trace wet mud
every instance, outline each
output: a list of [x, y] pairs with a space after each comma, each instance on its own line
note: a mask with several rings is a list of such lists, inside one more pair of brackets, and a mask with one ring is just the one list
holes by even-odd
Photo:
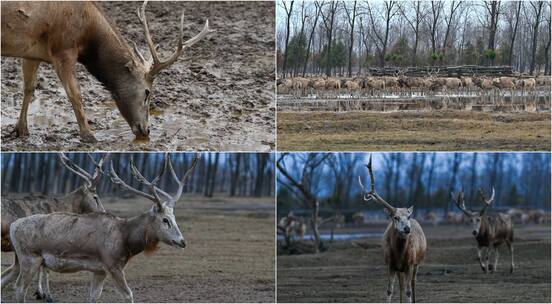
[[[125, 150], [201, 150], [268, 151], [273, 149], [275, 144], [274, 47], [274, 4], [269, 2], [151, 2], [146, 9], [154, 42], [160, 44], [159, 53], [164, 58], [173, 52], [177, 42], [180, 12], [184, 10], [184, 39], [191, 38], [200, 31], [207, 17], [214, 32], [187, 50], [172, 67], [164, 71], [156, 78], [151, 103], [150, 121], [151, 129], [150, 142], [136, 142], [130, 128], [119, 112], [108, 91], [79, 64], [77, 69], [86, 115], [98, 142], [94, 144], [83, 143], [78, 136], [78, 127], [74, 113], [58, 78], [49, 64], [42, 63], [38, 72], [38, 82], [34, 100], [30, 107], [28, 118], [30, 136], [26, 138], [16, 138], [11, 134], [17, 121], [23, 97], [23, 84], [19, 59], [1, 57], [2, 150], [51, 150], [79, 151], [88, 150], [118, 151]], [[128, 43], [135, 41], [143, 53], [147, 52], [143, 30], [135, 13], [141, 2], [101, 2], [101, 6], [113, 20]]]

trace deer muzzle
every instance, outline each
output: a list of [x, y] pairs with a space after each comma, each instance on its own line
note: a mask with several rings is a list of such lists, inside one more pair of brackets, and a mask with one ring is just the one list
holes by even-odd
[[149, 140], [150, 129], [148, 124], [139, 123], [132, 126], [132, 132], [135, 134], [136, 140]]

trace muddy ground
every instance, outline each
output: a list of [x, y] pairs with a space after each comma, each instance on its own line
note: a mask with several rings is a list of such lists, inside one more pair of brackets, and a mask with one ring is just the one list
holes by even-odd
[[[551, 303], [551, 283], [550, 224], [537, 226], [533, 225], [516, 228], [515, 247], [515, 262], [516, 268], [513, 274], [509, 273], [510, 256], [506, 247], [501, 247], [497, 274], [486, 274], [482, 272], [476, 257], [475, 240], [469, 236], [469, 228], [465, 226], [423, 226], [428, 242], [427, 257], [419, 269], [417, 284], [417, 302], [536, 302]], [[287, 256], [279, 255], [277, 261], [277, 299], [282, 302], [385, 302], [387, 279], [379, 237], [350, 241], [334, 242], [328, 251], [317, 255], [309, 254]], [[393, 301], [399, 302], [398, 294], [394, 293]], [[385, 227], [381, 224], [380, 231], [384, 231]], [[398, 291], [398, 281], [394, 289]], [[361, 244], [363, 248], [354, 243]]]
[[[19, 59], [2, 57], [1, 67], [2, 75], [1, 82], [2, 150], [105, 150], [198, 150], [267, 151], [274, 148], [275, 140], [274, 59], [274, 4], [270, 2], [153, 2], [148, 4], [147, 13], [154, 42], [159, 43], [161, 56], [167, 56], [174, 51], [177, 41], [180, 12], [184, 9], [185, 18], [184, 39], [192, 37], [202, 29], [205, 19], [209, 19], [211, 28], [216, 31], [187, 50], [175, 64], [157, 77], [152, 97], [151, 140], [146, 143], [133, 143], [134, 135], [118, 111], [110, 95], [82, 66], [78, 65], [78, 74], [87, 117], [99, 143], [94, 144], [82, 143], [78, 137], [78, 128], [74, 114], [58, 79], [50, 65], [43, 63], [39, 69], [38, 85], [28, 118], [31, 136], [25, 139], [13, 138], [10, 134], [16, 124], [23, 97], [23, 86]], [[136, 9], [142, 2], [102, 2], [101, 5], [116, 24], [126, 40], [136, 42], [145, 55], [147, 50], [141, 25], [136, 15]]]
[[[138, 255], [129, 262], [125, 271], [128, 283], [133, 292], [135, 302], [274, 302], [274, 203], [273, 198], [254, 199], [250, 198], [216, 198], [208, 199], [184, 196], [176, 206], [175, 213], [177, 222], [189, 245], [184, 250], [162, 245], [159, 251], [151, 256]], [[50, 274], [51, 290], [55, 300], [62, 302], [87, 302], [89, 274], [85, 272], [71, 274], [62, 274], [54, 273]], [[151, 204], [141, 199], [112, 200], [108, 199], [103, 201], [106, 209], [119, 216], [130, 217], [148, 209]], [[124, 299], [117, 292], [110, 277], [107, 278], [100, 302], [120, 302]], [[11, 286], [2, 291], [2, 302], [14, 302], [14, 296]], [[2, 270], [9, 266], [13, 259], [13, 253], [2, 254]], [[36, 285], [32, 285], [27, 295], [27, 300], [36, 301], [33, 296]]]
[[487, 150], [498, 151], [550, 151], [550, 113], [487, 113], [466, 111], [440, 110], [434, 111], [375, 113], [377, 112], [357, 112], [337, 113], [333, 112], [301, 113], [279, 112], [277, 117], [278, 133], [278, 149], [296, 151], [409, 151], [422, 150], [445, 151]]

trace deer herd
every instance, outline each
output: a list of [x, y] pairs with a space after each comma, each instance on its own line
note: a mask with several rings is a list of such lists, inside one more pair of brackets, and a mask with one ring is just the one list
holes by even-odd
[[[27, 290], [34, 278], [38, 274], [38, 289], [35, 296], [48, 302], [53, 301], [49, 288], [48, 271], [64, 273], [87, 271], [91, 273], [91, 278], [88, 299], [92, 303], [99, 300], [107, 274], [111, 277], [117, 290], [124, 296], [125, 302], [133, 302], [133, 294], [127, 283], [124, 272], [124, 268], [133, 256], [141, 253], [152, 254], [158, 249], [160, 242], [179, 249], [186, 247], [186, 242], [178, 226], [174, 213], [175, 205], [182, 195], [186, 181], [193, 171], [199, 159], [199, 154], [196, 155], [187, 171], [180, 178], [175, 171], [169, 154], [165, 155], [163, 166], [152, 180], [147, 180], [135, 165], [132, 157], [129, 165], [130, 173], [139, 185], [143, 185], [146, 191], [142, 191], [124, 182], [118, 175], [111, 162], [109, 173], [110, 182], [151, 201], [152, 207], [137, 216], [129, 218], [117, 217], [106, 211], [97, 193], [97, 187], [104, 173], [103, 166], [107, 156], [102, 156], [98, 162], [88, 155], [96, 169], [92, 175], [74, 163], [64, 155], [60, 153], [60, 161], [68, 170], [83, 178], [84, 184], [66, 196], [51, 198], [25, 198], [2, 199], [1, 229], [2, 241], [2, 251], [15, 251], [14, 263], [2, 273], [1, 288], [4, 289], [9, 283], [14, 283], [15, 298], [17, 302], [25, 302]], [[176, 193], [172, 195], [158, 186], [161, 178], [167, 172], [178, 186]]]
[[540, 76], [534, 77], [526, 76], [508, 77], [510, 76], [495, 77], [479, 76], [441, 77], [431, 74], [425, 77], [417, 76], [360, 76], [352, 78], [308, 77], [295, 77], [282, 79], [278, 79], [277, 83], [278, 87], [278, 92], [283, 93], [308, 94], [314, 94], [328, 91], [341, 92], [360, 93], [366, 91], [391, 91], [409, 89], [437, 91], [442, 91], [458, 89], [479, 90], [531, 90], [541, 86], [546, 87], [550, 87], [551, 81], [549, 76]]

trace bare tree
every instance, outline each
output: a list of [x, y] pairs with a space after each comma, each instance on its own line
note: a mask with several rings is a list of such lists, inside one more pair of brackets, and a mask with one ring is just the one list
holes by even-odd
[[381, 33], [378, 26], [376, 26], [376, 22], [374, 16], [373, 8], [370, 4], [370, 2], [367, 2], [367, 6], [370, 19], [374, 35], [379, 43], [378, 47], [380, 51], [380, 66], [383, 67], [385, 66], [385, 56], [387, 52], [390, 28], [392, 19], [398, 12], [397, 6], [398, 8], [397, 2], [393, 1], [384, 1], [384, 12], [383, 21], [385, 25], [385, 29], [383, 33]]
[[354, 42], [354, 38], [355, 20], [357, 16], [357, 1], [353, 1], [353, 6], [351, 11], [347, 8], [348, 4], [344, 0], [343, 4], [343, 8], [345, 9], [348, 20], [349, 28], [350, 26], [349, 37], [349, 42], [348, 65], [348, 77], [352, 77], [352, 57]]
[[283, 64], [282, 72], [284, 77], [285, 77], [286, 73], [287, 62], [288, 56], [288, 47], [289, 41], [290, 31], [291, 13], [292, 15], [294, 1], [290, 1], [289, 6], [286, 4], [286, 0], [282, 0], [282, 2], [284, 9], [286, 13], [286, 29], [285, 48]]

